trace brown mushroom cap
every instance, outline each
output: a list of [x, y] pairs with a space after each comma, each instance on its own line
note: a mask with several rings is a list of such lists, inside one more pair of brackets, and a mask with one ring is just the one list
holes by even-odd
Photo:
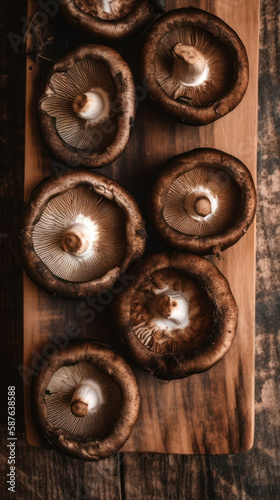
[[181, 378], [209, 369], [220, 360], [229, 349], [235, 335], [237, 320], [237, 307], [228, 283], [216, 266], [206, 259], [192, 254], [176, 253], [171, 254], [163, 253], [149, 256], [138, 269], [135, 279], [122, 293], [117, 296], [113, 305], [113, 316], [126, 351], [133, 363], [151, 374], [163, 379], [172, 379]]
[[246, 92], [249, 77], [248, 60], [245, 48], [237, 35], [227, 24], [217, 17], [200, 9], [190, 7], [170, 11], [165, 14], [154, 23], [147, 38], [143, 51], [144, 74], [147, 82], [147, 88], [153, 100], [173, 119], [192, 125], [204, 125], [212, 122], [225, 115], [237, 106]]
[[128, 0], [124, 1], [120, 0], [65, 0], [62, 5], [62, 11], [68, 21], [74, 24], [79, 28], [97, 38], [101, 39], [118, 40], [135, 35], [141, 31], [155, 18], [157, 14], [165, 11], [165, 0]]
[[203, 255], [214, 253], [218, 254], [238, 241], [247, 231], [253, 220], [256, 209], [256, 193], [252, 177], [246, 166], [236, 158], [224, 152], [209, 148], [201, 148], [173, 157], [159, 170], [149, 195], [147, 212], [158, 234], [169, 244], [174, 247]]
[[[140, 398], [137, 384], [134, 374], [123, 358], [112, 350], [100, 344], [86, 342], [79, 345], [75, 344], [54, 353], [42, 369], [34, 374], [32, 389], [32, 403], [35, 420], [41, 432], [51, 445], [63, 453], [87, 460], [97, 460], [107, 457], [120, 449], [128, 438], [137, 419], [139, 410]], [[93, 409], [82, 416], [75, 416], [71, 409], [71, 400], [77, 387], [86, 379], [86, 383], [91, 383], [95, 386], [98, 393], [98, 402]]]
[[[50, 72], [44, 94], [41, 98], [38, 107], [38, 116], [43, 139], [53, 155], [63, 162], [67, 159], [67, 163], [72, 166], [83, 166], [87, 168], [97, 168], [105, 166], [115, 160], [124, 150], [128, 141], [135, 114], [135, 94], [133, 78], [130, 69], [127, 64], [117, 52], [111, 48], [100, 45], [84, 45], [71, 52], [54, 64]], [[93, 112], [88, 112], [88, 106]]]
[[110, 288], [131, 263], [143, 255], [145, 244], [145, 236], [144, 223], [135, 200], [120, 184], [100, 174], [81, 170], [73, 170], [58, 178], [50, 177], [38, 185], [30, 195], [24, 215], [20, 238], [22, 258], [25, 269], [30, 278], [39, 286], [48, 292], [67, 298], [81, 298], [94, 295], [102, 290]]

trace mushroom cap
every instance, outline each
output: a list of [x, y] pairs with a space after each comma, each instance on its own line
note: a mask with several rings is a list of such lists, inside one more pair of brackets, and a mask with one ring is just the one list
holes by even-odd
[[[20, 236], [20, 246], [24, 268], [31, 279], [40, 287], [52, 294], [67, 298], [82, 298], [94, 295], [100, 291], [111, 287], [132, 262], [141, 257], [144, 251], [146, 235], [143, 221], [136, 202], [127, 190], [116, 182], [100, 174], [81, 170], [74, 170], [64, 174], [58, 178], [51, 176], [40, 183], [32, 192], [26, 206]], [[78, 212], [78, 220], [90, 221], [89, 228], [93, 237], [92, 248], [86, 250], [83, 255], [74, 255], [61, 249], [60, 242], [66, 230], [66, 219], [72, 231], [72, 221]]]
[[[75, 457], [93, 461], [108, 457], [120, 449], [128, 438], [137, 419], [139, 410], [140, 398], [137, 384], [134, 374], [124, 359], [110, 348], [96, 343], [85, 342], [79, 344], [75, 343], [65, 349], [57, 351], [52, 355], [39, 372], [34, 373], [32, 388], [32, 407], [35, 420], [40, 430], [49, 443], [61, 452]], [[77, 384], [82, 381], [84, 376], [89, 376], [100, 385], [104, 398], [99, 410], [82, 417], [76, 417], [71, 413], [70, 406], [71, 400]]]
[[[220, 252], [233, 245], [246, 233], [254, 218], [256, 207], [256, 193], [252, 177], [246, 166], [238, 159], [224, 152], [209, 148], [200, 148], [174, 157], [167, 161], [157, 174], [149, 195], [147, 212], [152, 223], [158, 234], [170, 245], [180, 249], [203, 255]], [[202, 209], [211, 212], [204, 216], [198, 213]], [[203, 198], [207, 198], [208, 208], [201, 204]]]
[[[114, 49], [100, 45], [82, 45], [66, 55], [54, 64], [49, 74], [45, 90], [38, 104], [38, 118], [43, 140], [54, 156], [62, 162], [67, 158], [68, 164], [72, 166], [91, 168], [100, 168], [114, 161], [124, 150], [128, 141], [135, 114], [135, 92], [133, 79], [129, 66]], [[83, 96], [91, 94], [96, 95], [95, 106], [103, 112], [93, 120], [83, 119], [73, 108], [73, 102], [77, 102], [78, 96]]]
[[155, 18], [157, 14], [165, 11], [165, 0], [126, 0], [126, 2], [118, 0], [107, 1], [109, 9], [102, 9], [102, 0], [65, 0], [61, 6], [62, 12], [68, 20], [82, 30], [99, 39], [117, 40], [136, 35], [140, 32]]
[[[140, 368], [161, 379], [177, 379], [207, 370], [217, 363], [229, 349], [234, 338], [236, 329], [238, 310], [227, 280], [213, 263], [202, 257], [196, 255], [181, 253], [162, 253], [150, 256], [139, 266], [134, 281], [120, 294], [116, 297], [113, 306], [113, 316], [124, 347], [132, 362]], [[173, 290], [173, 295], [184, 295], [188, 303], [188, 322], [181, 312], [174, 317], [180, 325], [164, 329], [151, 308], [154, 298], [165, 291], [166, 285]], [[148, 313], [153, 313], [147, 315], [145, 307], [149, 308]], [[146, 294], [146, 307], [143, 299]]]
[[[173, 119], [191, 125], [203, 125], [208, 124], [227, 114], [239, 104], [247, 89], [249, 75], [248, 60], [246, 50], [237, 34], [224, 22], [212, 14], [193, 7], [188, 7], [167, 12], [154, 23], [149, 33], [143, 49], [143, 58], [144, 74], [147, 84], [147, 88], [154, 102], [159, 106]], [[177, 68], [174, 76], [173, 71], [174, 60], [178, 60], [172, 49], [179, 43], [188, 46], [192, 46], [202, 53], [206, 60], [207, 69], [205, 77], [199, 85], [193, 86], [184, 85], [176, 78]]]

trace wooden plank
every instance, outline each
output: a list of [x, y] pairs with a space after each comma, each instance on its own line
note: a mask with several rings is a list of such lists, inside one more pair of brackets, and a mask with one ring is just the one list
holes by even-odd
[[[207, 373], [193, 376], [182, 381], [163, 383], [136, 369], [142, 400], [140, 416], [131, 436], [124, 447], [123, 451], [150, 451], [166, 453], [235, 453], [249, 449], [253, 443], [254, 354], [255, 228], [254, 224], [243, 239], [234, 247], [224, 252], [224, 260], [216, 263], [228, 279], [239, 307], [239, 321], [237, 335], [231, 350], [222, 361]], [[197, 0], [192, 5], [203, 8], [221, 17], [235, 29], [246, 46], [250, 64], [250, 81], [248, 90], [242, 102], [236, 110], [212, 125], [199, 128], [184, 126], [170, 121], [152, 106], [149, 99], [145, 99], [139, 106], [134, 129], [126, 151], [113, 165], [102, 169], [103, 173], [121, 182], [130, 189], [143, 209], [148, 186], [154, 172], [170, 157], [196, 147], [215, 147], [237, 156], [248, 166], [254, 178], [256, 178], [257, 99], [259, 2], [252, 0], [245, 3], [238, 0], [215, 1]], [[103, 326], [102, 317], [87, 324], [87, 318], [81, 316], [78, 304], [49, 296], [38, 289], [25, 276], [24, 281], [24, 365], [29, 367], [52, 334], [63, 333], [70, 322], [74, 322], [83, 337], [101, 338]], [[42, 144], [38, 132], [35, 113], [35, 104], [42, 93], [48, 67], [45, 62], [32, 62], [29, 57], [27, 63], [25, 189], [25, 199], [36, 183], [53, 171], [52, 160]], [[30, 377], [26, 376], [25, 390], [25, 418], [28, 443], [38, 446], [43, 444], [34, 426], [30, 411]], [[137, 84], [141, 85], [139, 67], [141, 39], [128, 44], [124, 43], [117, 47], [134, 69]], [[146, 253], [164, 248], [151, 232], [148, 225], [149, 239]], [[49, 22], [46, 30], [57, 36], [56, 28], [60, 22], [58, 18]], [[179, 0], [167, 2], [168, 9], [182, 6], [186, 2]], [[35, 1], [29, 0], [28, 18], [34, 10]], [[108, 330], [104, 339], [114, 341]]]
[[[125, 453], [122, 457], [123, 482], [126, 500], [138, 498], [149, 500], [197, 500], [202, 498], [272, 500], [279, 499], [279, 420], [278, 416], [279, 386], [277, 375], [279, 348], [276, 332], [279, 326], [279, 294], [277, 278], [279, 271], [279, 247], [275, 232], [279, 207], [279, 143], [277, 106], [280, 83], [278, 67], [277, 37], [279, 4], [278, 0], [261, 0], [260, 66], [259, 81], [259, 135], [258, 180], [256, 319], [256, 432], [254, 447], [249, 453], [219, 457]], [[5, 437], [7, 432], [6, 421], [7, 412], [5, 403], [8, 385], [16, 385], [18, 410], [22, 407], [22, 382], [16, 367], [22, 363], [22, 304], [21, 265], [17, 250], [18, 224], [22, 207], [24, 128], [24, 85], [25, 81], [24, 60], [21, 53], [16, 54], [7, 38], [3, 37], [1, 65], [1, 73], [5, 81], [2, 96], [3, 110], [1, 120], [5, 139], [2, 143], [1, 186], [1, 233], [8, 234], [6, 238], [1, 238], [0, 251], [2, 334], [0, 338], [1, 362], [1, 421], [5, 422], [2, 428], [0, 490], [5, 497], [8, 467]], [[103, 489], [103, 477], [97, 464], [91, 464], [92, 470], [97, 472], [91, 491], [87, 485], [85, 496], [75, 488], [75, 482], [81, 478], [86, 479], [89, 472], [88, 463], [70, 459], [49, 450], [34, 449], [26, 444], [23, 432], [23, 411], [17, 411], [17, 422], [16, 499], [34, 499], [59, 498], [59, 483], [63, 477], [63, 499], [78, 497], [99, 499], [122, 498], [119, 494]], [[24, 2], [15, 0], [14, 9], [4, 2], [0, 12], [1, 24], [8, 32], [21, 33], [22, 17], [26, 15]], [[115, 475], [108, 474], [108, 481], [114, 480]]]

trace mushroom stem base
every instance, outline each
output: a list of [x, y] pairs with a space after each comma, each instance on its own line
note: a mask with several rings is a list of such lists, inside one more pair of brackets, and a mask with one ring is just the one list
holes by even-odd
[[63, 251], [68, 252], [74, 255], [79, 256], [85, 253], [89, 247], [90, 243], [90, 235], [88, 227], [84, 224], [78, 224], [73, 224], [68, 227], [62, 236], [60, 243], [60, 245]]
[[165, 290], [157, 290], [155, 300], [151, 307], [151, 312], [154, 318], [154, 322], [163, 329], [167, 329], [171, 330], [186, 327], [189, 323], [189, 307], [187, 298], [184, 293], [177, 292], [168, 288]]
[[74, 393], [72, 398], [71, 405], [71, 410], [74, 415], [78, 417], [84, 417], [90, 412], [96, 409], [99, 405], [103, 398], [101, 394], [100, 389], [95, 382], [90, 380], [86, 380], [79, 384]]

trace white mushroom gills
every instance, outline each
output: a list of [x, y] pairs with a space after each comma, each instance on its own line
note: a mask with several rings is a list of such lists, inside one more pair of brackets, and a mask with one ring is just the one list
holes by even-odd
[[203, 54], [200, 50], [195, 47], [191, 45], [186, 45], [182, 43], [177, 43], [173, 49], [174, 60], [173, 71], [174, 76], [182, 85], [187, 86], [197, 86], [203, 83], [207, 78], [209, 71], [206, 60]]
[[163, 330], [173, 330], [186, 328], [190, 324], [189, 315], [189, 305], [187, 295], [181, 292], [175, 291], [167, 287], [162, 290], [155, 289], [156, 298], [152, 307], [153, 320], [157, 326]]
[[72, 105], [73, 110], [77, 115], [79, 117], [87, 121], [96, 122], [100, 120], [103, 117], [106, 106], [104, 97], [101, 92], [95, 91], [91, 91], [86, 93], [78, 94], [75, 98]]
[[118, 384], [110, 374], [98, 368], [93, 360], [89, 361], [82, 360], [74, 364], [64, 365], [55, 371], [48, 385], [45, 396], [48, 419], [55, 428], [66, 431], [73, 436], [100, 440], [109, 435], [114, 427], [122, 405], [122, 396], [120, 388]]
[[95, 382], [89, 379], [84, 380], [79, 384], [74, 393], [71, 402], [71, 410], [73, 414], [77, 417], [85, 417], [88, 413], [92, 413], [97, 411], [98, 407], [103, 403], [103, 399], [101, 389], [99, 385]]
[[[35, 226], [32, 236], [35, 251], [37, 255], [55, 276], [71, 282], [85, 282], [101, 278], [109, 271], [119, 265], [122, 261], [127, 243], [126, 234], [126, 224], [123, 209], [116, 204], [84, 184], [81, 184], [54, 197], [49, 201], [44, 209], [40, 219]], [[95, 187], [101, 193], [106, 191], [106, 186], [100, 185]]]

